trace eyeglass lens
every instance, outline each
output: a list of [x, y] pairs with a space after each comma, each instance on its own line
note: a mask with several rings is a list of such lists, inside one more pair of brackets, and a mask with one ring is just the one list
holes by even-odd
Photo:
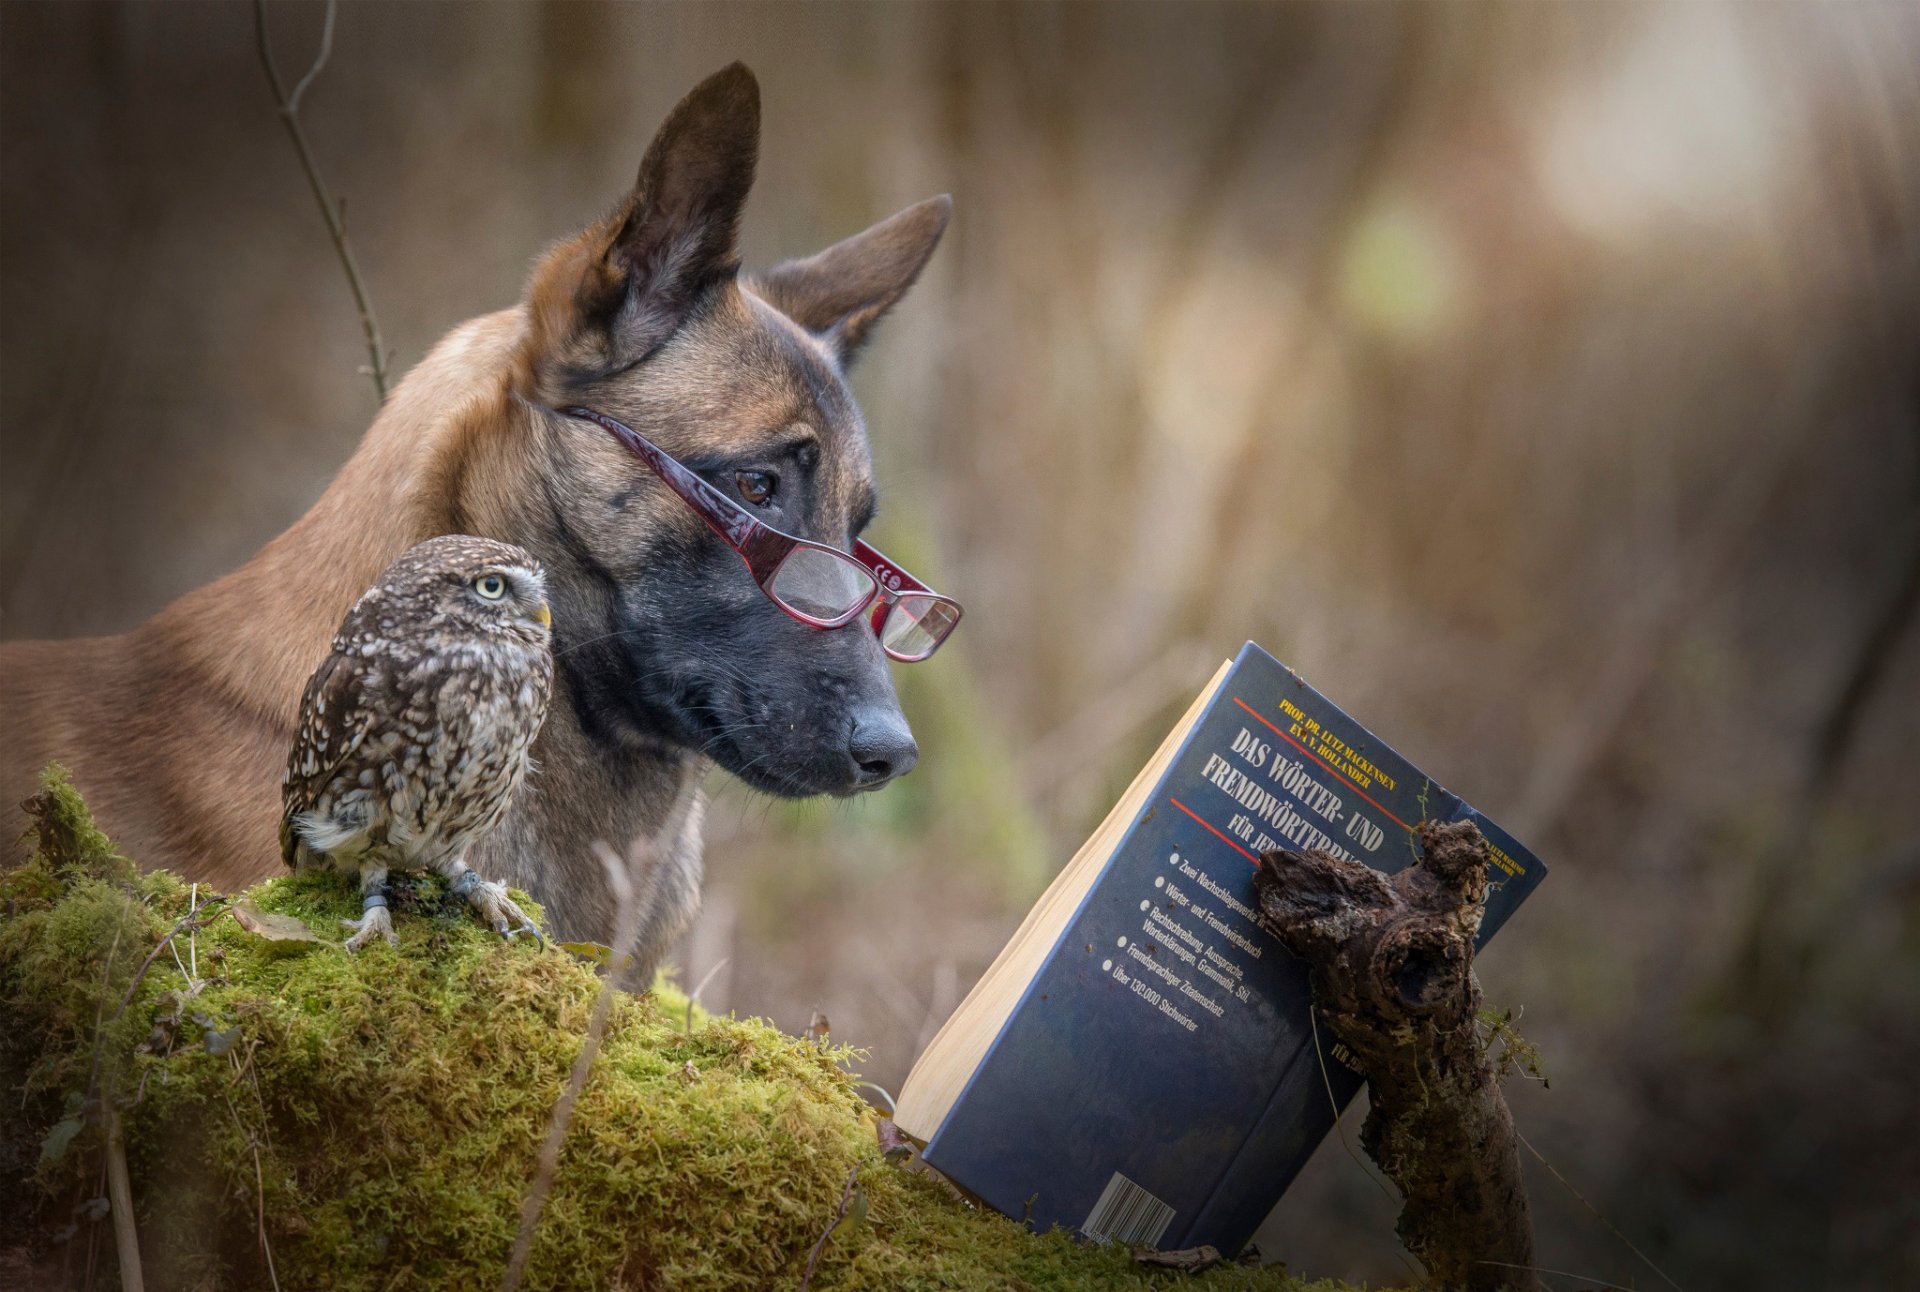
[[884, 649], [900, 658], [911, 660], [922, 658], [933, 651], [953, 628], [959, 616], [951, 604], [931, 597], [905, 593], [891, 609], [882, 626], [881, 641]]
[[809, 547], [797, 547], [783, 561], [768, 588], [777, 599], [800, 613], [819, 620], [840, 619], [865, 602], [876, 586], [873, 576], [850, 558]]

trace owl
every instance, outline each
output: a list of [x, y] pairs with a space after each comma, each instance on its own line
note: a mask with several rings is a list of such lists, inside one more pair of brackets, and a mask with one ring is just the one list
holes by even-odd
[[499, 883], [483, 880], [463, 859], [498, 824], [529, 768], [529, 751], [547, 711], [552, 685], [551, 621], [540, 564], [518, 546], [452, 534], [424, 541], [398, 557], [347, 614], [306, 688], [283, 786], [282, 856], [297, 871], [320, 863], [358, 875], [364, 910], [346, 945], [356, 952], [380, 937], [395, 943], [385, 886], [391, 868], [436, 871], [503, 937], [539, 932]]

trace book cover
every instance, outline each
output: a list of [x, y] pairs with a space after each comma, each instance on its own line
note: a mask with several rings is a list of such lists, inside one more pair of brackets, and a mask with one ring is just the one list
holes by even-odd
[[1253, 918], [1255, 866], [1262, 850], [1324, 848], [1392, 873], [1414, 860], [1419, 821], [1473, 818], [1489, 841], [1492, 863], [1482, 946], [1545, 874], [1543, 865], [1500, 828], [1413, 766], [1251, 641], [1111, 856], [925, 1149], [926, 1161], [990, 1205], [1039, 1228], [1060, 1225], [1096, 1237], [1172, 1249], [1207, 1244], [1239, 1252], [1361, 1084], [1329, 1036], [1316, 1056], [1306, 971]]

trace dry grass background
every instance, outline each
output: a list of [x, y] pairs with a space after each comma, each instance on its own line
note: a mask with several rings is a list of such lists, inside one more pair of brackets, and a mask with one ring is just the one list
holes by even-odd
[[[402, 371], [456, 321], [512, 302], [533, 253], [615, 199], [661, 115], [698, 77], [739, 56], [762, 77], [767, 134], [746, 240], [751, 264], [809, 251], [934, 191], [956, 195], [949, 242], [857, 371], [885, 491], [877, 541], [968, 603], [966, 627], [935, 663], [898, 673], [924, 752], [914, 777], [856, 806], [783, 806], [724, 791], [710, 849], [709, 909], [679, 957], [710, 1003], [802, 1028], [817, 1005], [890, 1087], [1216, 661], [1253, 636], [1539, 850], [1554, 876], [1483, 961], [1490, 998], [1522, 1007], [1554, 1082], [1514, 1096], [1530, 1139], [1685, 1287], [1884, 1287], [1920, 1271], [1911, 1074], [1920, 1058], [1920, 866], [1911, 819], [1920, 764], [1920, 639], [1910, 619], [1920, 515], [1920, 11], [1909, 6], [349, 5], [304, 112]], [[351, 302], [254, 58], [250, 8], [237, 4], [73, 5], [10, 3], [0, 10], [0, 625], [6, 637], [116, 632], [245, 558], [315, 498], [374, 412]], [[1330, 1142], [1269, 1234], [1296, 1270], [1400, 1279], [1388, 1203]], [[1646, 1288], [1659, 1283], [1544, 1172], [1534, 1180], [1545, 1263]], [[317, 4], [274, 8], [283, 66], [299, 66], [321, 23]]]

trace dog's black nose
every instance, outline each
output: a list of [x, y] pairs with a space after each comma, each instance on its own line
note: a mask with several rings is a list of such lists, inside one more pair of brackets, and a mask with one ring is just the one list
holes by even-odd
[[865, 709], [856, 714], [850, 733], [848, 751], [855, 789], [872, 789], [911, 770], [917, 762], [917, 745], [903, 715], [894, 707]]

